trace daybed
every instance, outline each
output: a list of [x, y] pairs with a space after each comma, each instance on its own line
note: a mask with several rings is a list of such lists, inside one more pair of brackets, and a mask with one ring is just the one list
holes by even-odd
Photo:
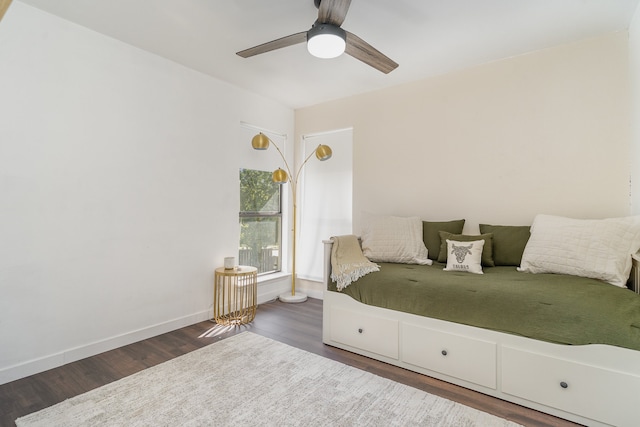
[[[374, 259], [382, 253], [378, 271], [364, 275], [343, 288], [331, 279], [333, 239], [325, 242], [325, 285], [323, 312], [323, 342], [328, 344], [586, 425], [639, 426], [640, 419], [640, 295], [625, 286], [627, 277], [635, 288], [636, 265], [631, 272], [631, 256], [640, 246], [640, 219], [575, 220], [539, 215], [530, 228], [480, 225], [481, 236], [461, 236], [464, 221], [424, 222], [420, 237], [429, 253], [430, 265], [418, 256], [412, 261], [386, 262], [388, 253], [376, 248], [376, 237], [387, 247], [394, 236], [416, 240], [415, 232], [393, 230], [384, 237], [380, 232], [380, 222], [363, 226], [362, 253]], [[479, 240], [484, 256], [478, 274], [452, 270], [452, 244], [463, 242], [468, 247]], [[613, 251], [630, 252], [616, 260], [608, 256]]]

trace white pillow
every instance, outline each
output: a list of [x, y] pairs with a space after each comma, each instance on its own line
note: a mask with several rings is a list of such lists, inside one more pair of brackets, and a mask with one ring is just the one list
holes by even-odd
[[479, 274], [483, 274], [481, 263], [482, 252], [485, 240], [471, 241], [463, 242], [446, 239], [447, 247], [447, 264], [443, 271], [459, 271]]
[[630, 273], [632, 261], [631, 255], [640, 249], [640, 216], [591, 220], [569, 218], [547, 215], [537, 215], [531, 227], [531, 235], [524, 251], [519, 271], [534, 273], [553, 273], [566, 274], [598, 279], [624, 288]]
[[386, 262], [431, 265], [432, 261], [428, 257], [428, 251], [423, 241], [422, 228], [422, 220], [418, 217], [412, 217], [406, 218], [390, 216], [379, 216], [363, 214], [362, 245], [363, 254], [370, 260], [376, 262]]

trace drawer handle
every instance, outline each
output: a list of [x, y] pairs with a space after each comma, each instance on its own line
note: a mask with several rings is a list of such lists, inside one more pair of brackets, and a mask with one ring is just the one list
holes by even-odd
[[359, 328], [358, 331], [361, 335], [363, 333], [363, 329], [361, 328]]
[[559, 383], [561, 384], [560, 385], [563, 389], [567, 389], [568, 387], [568, 383], [567, 383], [563, 381]]
[[442, 350], [441, 353], [443, 356], [447, 356], [448, 353], [447, 350]]

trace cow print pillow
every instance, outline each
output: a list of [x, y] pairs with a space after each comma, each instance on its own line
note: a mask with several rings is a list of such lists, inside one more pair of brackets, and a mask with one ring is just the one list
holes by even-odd
[[483, 240], [463, 242], [451, 240], [447, 239], [447, 264], [443, 271], [453, 271], [466, 272], [478, 274], [483, 274], [481, 263], [482, 252], [485, 241]]

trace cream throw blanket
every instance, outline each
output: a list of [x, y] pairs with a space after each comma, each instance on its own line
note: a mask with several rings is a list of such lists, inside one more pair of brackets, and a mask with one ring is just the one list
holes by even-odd
[[333, 243], [331, 255], [331, 264], [332, 268], [331, 279], [337, 282], [337, 289], [340, 291], [356, 280], [371, 272], [379, 271], [379, 266], [366, 258], [363, 254], [356, 235], [332, 236], [331, 239]]

